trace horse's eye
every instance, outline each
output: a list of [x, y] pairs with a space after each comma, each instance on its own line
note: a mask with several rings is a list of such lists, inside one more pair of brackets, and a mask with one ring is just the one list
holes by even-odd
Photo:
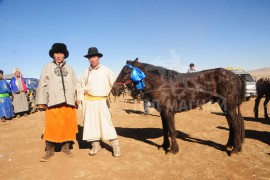
[[131, 72], [123, 71], [123, 76], [125, 76], [129, 74]]

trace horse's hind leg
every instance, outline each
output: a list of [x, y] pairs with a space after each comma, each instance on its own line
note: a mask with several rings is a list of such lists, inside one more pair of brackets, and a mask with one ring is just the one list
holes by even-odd
[[229, 137], [226, 145], [226, 149], [229, 151], [231, 151], [233, 147], [233, 142], [234, 132], [232, 126], [231, 120], [229, 119], [230, 117], [228, 116], [227, 107], [225, 103], [226, 102], [221, 99], [218, 99], [217, 101], [219, 105], [225, 116], [226, 117], [229, 128]]
[[233, 149], [234, 139], [234, 134], [233, 127], [231, 121], [232, 120], [230, 120], [228, 115], [226, 115], [226, 117], [229, 127], [229, 137], [226, 145], [226, 149], [229, 151], [231, 151]]
[[264, 113], [265, 119], [269, 119], [269, 118], [267, 110], [267, 105], [270, 99], [270, 97], [267, 95], [266, 94], [266, 98], [264, 102]]
[[231, 108], [229, 109], [228, 110], [228, 118], [229, 116], [228, 120], [230, 121], [232, 127], [233, 135], [233, 148], [231, 152], [231, 154], [237, 154], [239, 150], [240, 151], [241, 151], [242, 137], [241, 133], [241, 129], [242, 127], [240, 123], [239, 125], [238, 116], [236, 112], [236, 108]]
[[258, 94], [258, 95], [255, 101], [254, 110], [255, 118], [258, 118], [258, 107], [260, 103], [260, 101], [263, 95], [262, 94]]

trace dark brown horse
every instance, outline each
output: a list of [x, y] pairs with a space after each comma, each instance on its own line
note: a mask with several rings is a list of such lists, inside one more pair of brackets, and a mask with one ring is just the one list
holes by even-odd
[[254, 111], [255, 115], [255, 118], [258, 118], [258, 108], [260, 101], [263, 96], [265, 96], [264, 107], [264, 115], [266, 119], [270, 119], [269, 118], [267, 111], [267, 105], [270, 99], [270, 78], [266, 77], [265, 78], [261, 78], [257, 81], [256, 86], [257, 93], [257, 97], [255, 101]]
[[[145, 73], [146, 77], [144, 80], [146, 87], [136, 93], [143, 93], [160, 113], [163, 127], [164, 139], [162, 146], [166, 152], [170, 152], [174, 154], [178, 152], [179, 148], [176, 140], [175, 123], [174, 115], [176, 113], [190, 110], [200, 106], [210, 101], [214, 103], [217, 102], [220, 106], [226, 117], [229, 127], [229, 138], [226, 146], [228, 150], [231, 150], [231, 154], [241, 152], [241, 147], [244, 140], [244, 135], [245, 135], [243, 118], [240, 111], [240, 106], [244, 98], [245, 90], [245, 82], [237, 75], [230, 71], [221, 68], [186, 74], [179, 73], [175, 71], [143, 63], [138, 62], [138, 58], [133, 61], [128, 61], [126, 62], [132, 66], [124, 66], [121, 71], [112, 89], [112, 94], [116, 96], [126, 88], [133, 89], [137, 82], [132, 82], [131, 79], [132, 67], [136, 67]], [[171, 142], [169, 139], [170, 136]]]

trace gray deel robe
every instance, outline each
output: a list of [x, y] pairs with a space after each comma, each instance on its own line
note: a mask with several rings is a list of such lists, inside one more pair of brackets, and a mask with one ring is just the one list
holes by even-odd
[[67, 105], [75, 106], [75, 98], [76, 87], [78, 83], [78, 81], [76, 75], [74, 71], [70, 65], [66, 64], [62, 67], [62, 77], [61, 74], [60, 67], [55, 64], [55, 63], [52, 62], [45, 65], [39, 80], [39, 83], [37, 91], [37, 100], [36, 104], [45, 104], [49, 107], [64, 103], [69, 104]]

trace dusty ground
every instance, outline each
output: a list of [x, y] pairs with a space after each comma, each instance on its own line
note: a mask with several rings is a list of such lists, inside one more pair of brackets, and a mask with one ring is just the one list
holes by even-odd
[[[124, 103], [122, 98], [118, 98], [116, 102], [112, 102], [111, 106], [113, 114], [113, 120], [120, 139], [122, 153], [122, 157], [118, 158], [112, 157], [111, 150], [107, 143], [103, 144], [103, 149], [97, 156], [91, 157], [88, 154], [88, 148], [89, 144], [81, 141], [82, 126], [83, 124], [80, 111], [78, 111], [78, 121], [80, 133], [78, 135], [78, 139], [73, 146], [73, 151], [76, 157], [68, 158], [59, 152], [55, 156], [49, 163], [42, 163], [38, 161], [44, 154], [44, 141], [41, 140], [40, 136], [43, 130], [44, 122], [44, 114], [41, 112], [0, 124], [0, 179], [98, 179], [183, 179], [183, 178], [194, 179], [270, 179], [270, 122], [263, 119], [253, 119], [253, 111], [254, 99], [243, 104], [242, 108], [242, 112], [245, 117], [246, 137], [243, 152], [237, 156], [229, 157], [226, 152], [224, 146], [226, 144], [228, 136], [228, 127], [224, 116], [221, 115], [217, 105], [206, 104], [202, 111], [194, 110], [176, 115], [176, 127], [179, 132], [177, 141], [180, 146], [180, 151], [177, 155], [167, 154], [166, 156], [163, 150], [158, 150], [158, 145], [162, 144], [162, 136], [161, 121], [158, 113], [154, 110], [150, 108], [150, 116], [139, 115], [143, 108], [142, 104], [133, 104], [128, 102]], [[264, 114], [260, 105], [260, 118]]]

